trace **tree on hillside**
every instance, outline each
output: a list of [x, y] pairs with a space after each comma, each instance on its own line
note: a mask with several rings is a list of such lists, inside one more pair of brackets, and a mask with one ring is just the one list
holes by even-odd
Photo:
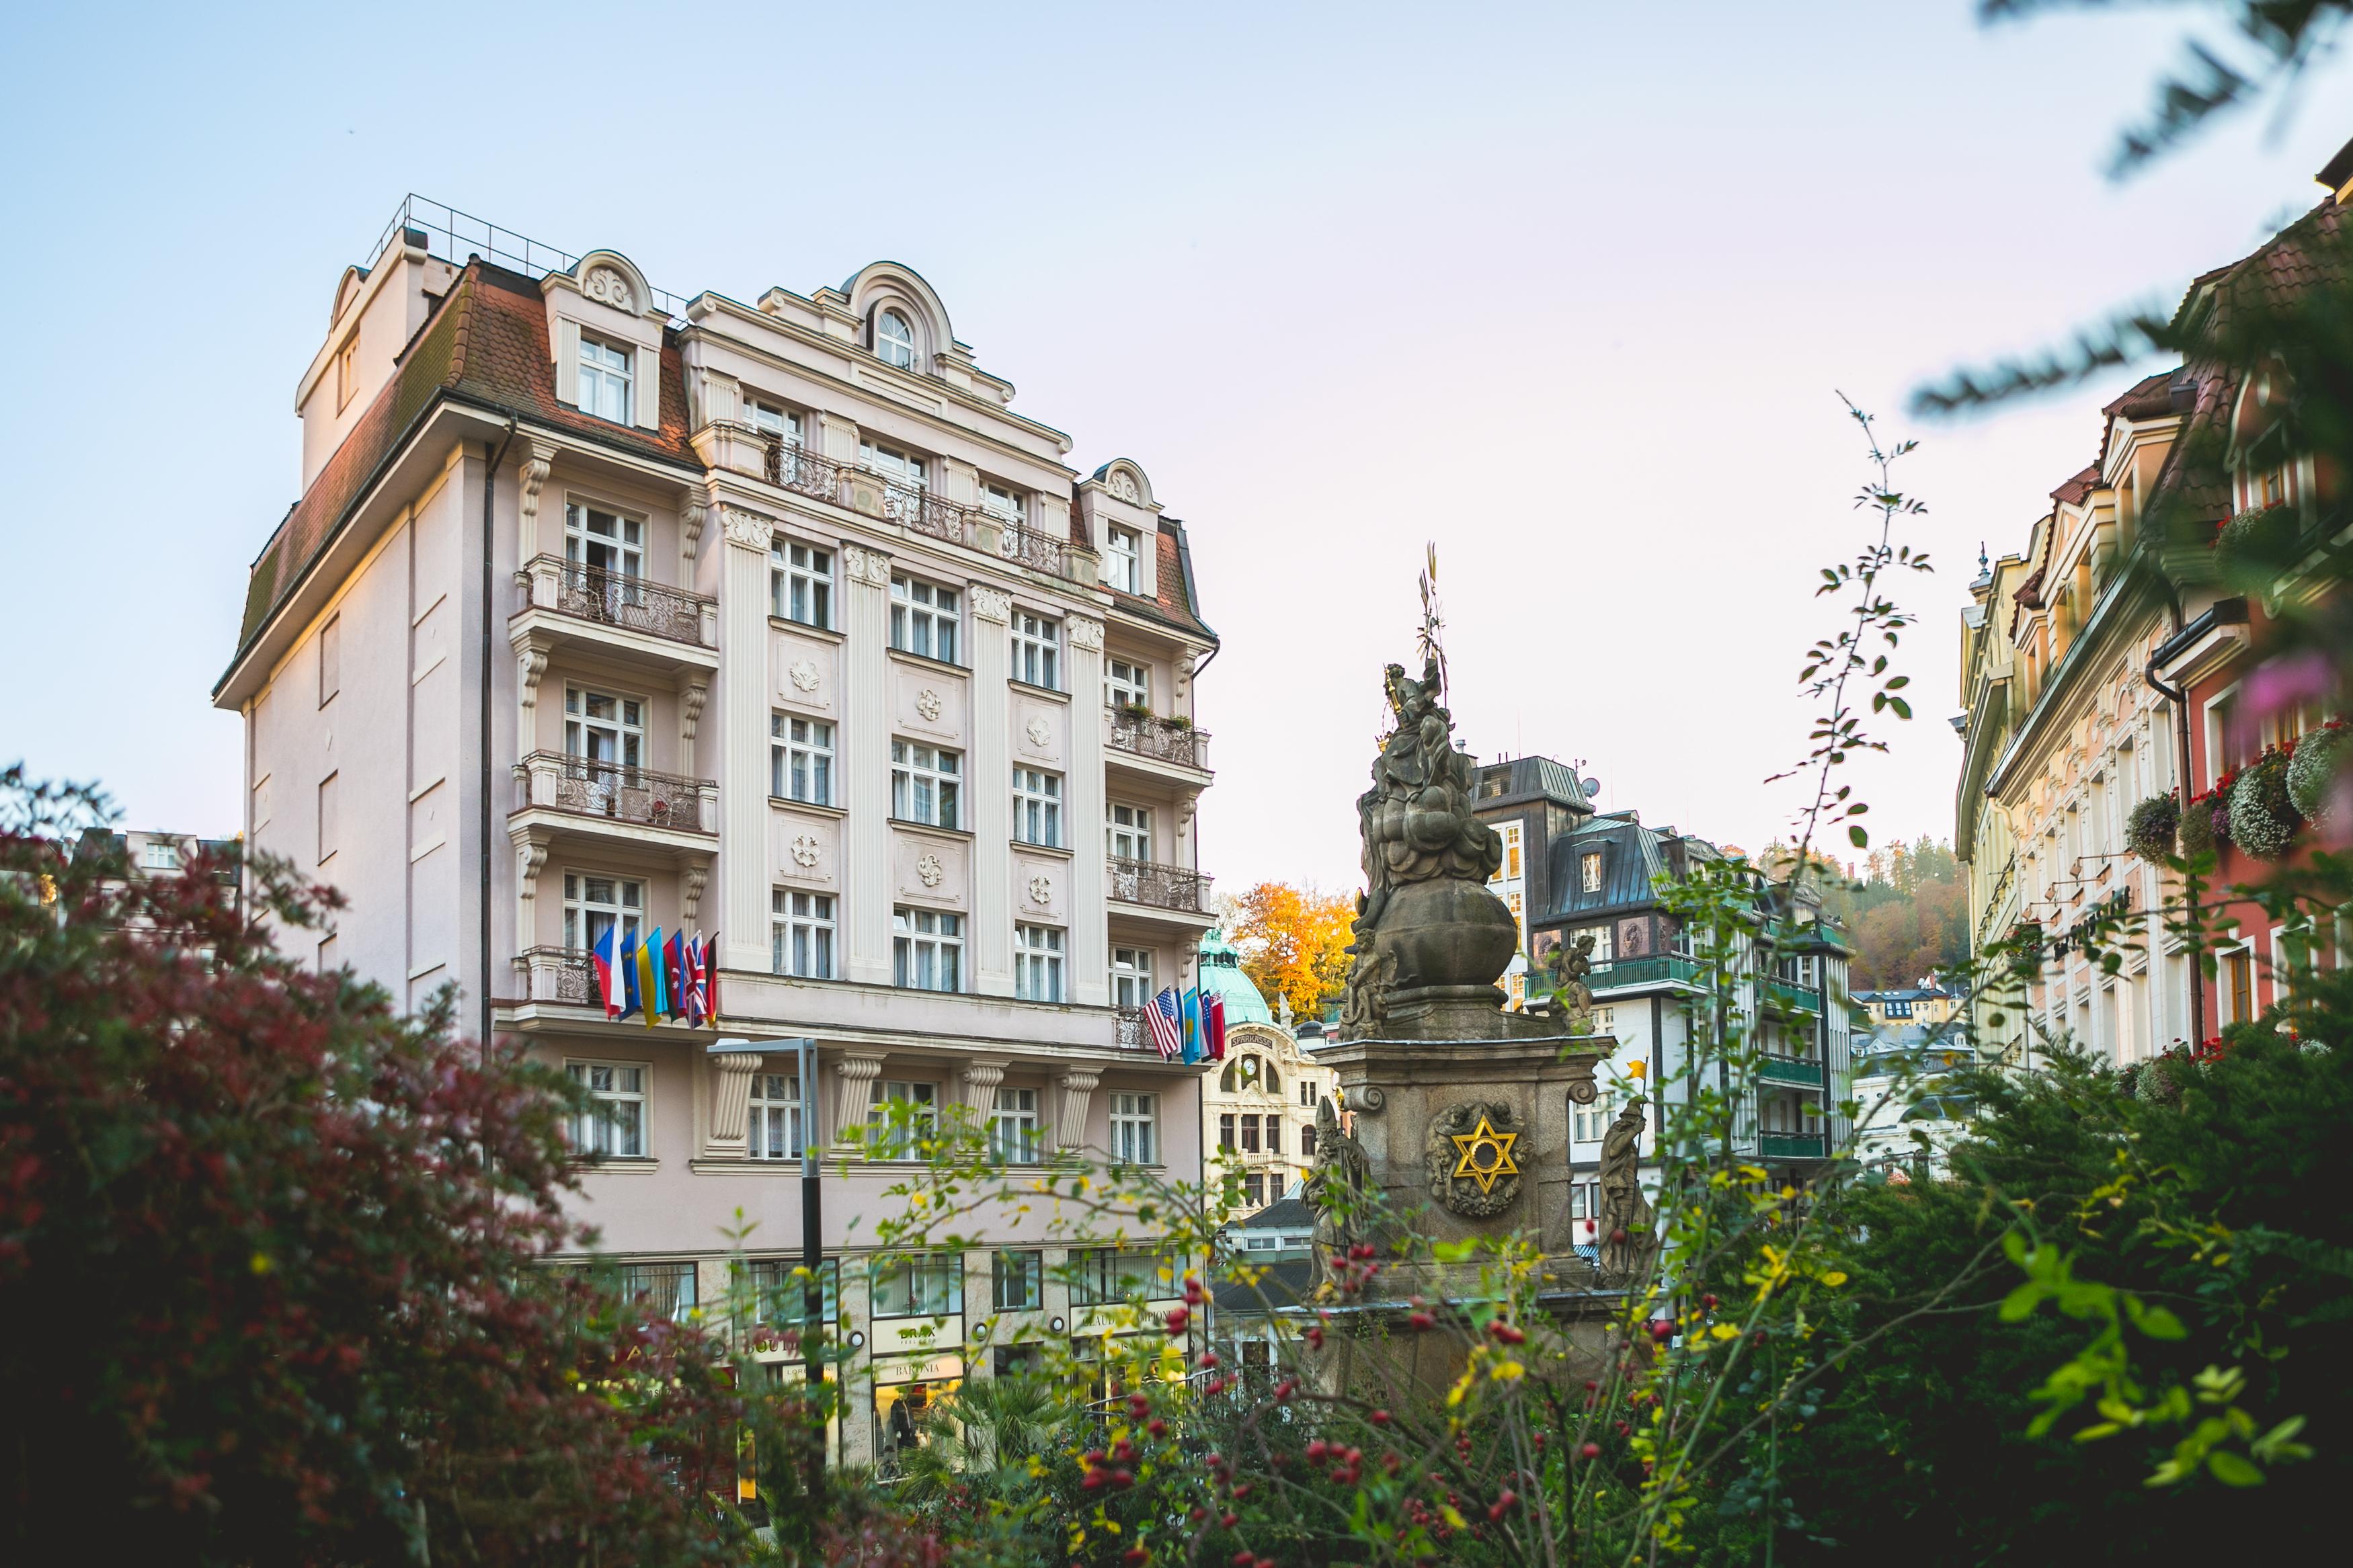
[[488, 1051], [452, 1034], [446, 1003], [409, 1020], [347, 972], [316, 973], [279, 952], [269, 927], [304, 937], [340, 900], [267, 860], [243, 868], [256, 919], [237, 905], [237, 867], [199, 855], [180, 877], [141, 878], [111, 834], [79, 834], [104, 816], [92, 792], [27, 785], [16, 769], [0, 775], [0, 1394], [11, 1436], [0, 1445], [0, 1559], [56, 1561], [39, 1541], [69, 1538], [90, 1560], [222, 1563], [676, 1563], [741, 1560], [749, 1535], [735, 1508], [740, 1444], [753, 1436], [774, 1480], [788, 1481], [800, 1424], [696, 1324], [663, 1321], [542, 1260], [584, 1242], [561, 1208], [576, 1178], [564, 1128], [572, 1103], [565, 1081], [503, 1046]]
[[1340, 989], [1345, 980], [1355, 904], [1351, 898], [1280, 882], [1261, 882], [1246, 890], [1235, 902], [1229, 935], [1242, 953], [1242, 968], [1271, 1006], [1286, 997], [1295, 1016], [1314, 1016], [1323, 997]]
[[1862, 881], [1831, 886], [1824, 894], [1827, 911], [1847, 932], [1854, 952], [1850, 974], [1852, 987], [1862, 990], [1908, 987], [1933, 972], [1957, 970], [1968, 957], [1967, 881], [1948, 844], [1923, 836], [1908, 845], [1899, 841], [1869, 855]]

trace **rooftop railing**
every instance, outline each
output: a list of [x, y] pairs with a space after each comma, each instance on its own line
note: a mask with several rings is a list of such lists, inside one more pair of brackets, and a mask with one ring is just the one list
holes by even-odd
[[[372, 267], [396, 235], [405, 229], [417, 236], [428, 254], [460, 268], [475, 255], [490, 262], [536, 279], [558, 272], [572, 273], [580, 258], [412, 193], [404, 197], [370, 253], [368, 261]], [[684, 321], [687, 299], [649, 287], [652, 303], [675, 319]]]

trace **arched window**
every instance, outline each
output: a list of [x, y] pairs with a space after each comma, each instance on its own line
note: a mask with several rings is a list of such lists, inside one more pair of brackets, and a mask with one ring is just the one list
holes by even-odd
[[1229, 1062], [1220, 1078], [1220, 1091], [1229, 1095], [1237, 1091], [1237, 1072], [1240, 1066], [1240, 1062]]
[[1279, 1095], [1282, 1089], [1279, 1075], [1271, 1062], [1263, 1069], [1263, 1080], [1261, 1087], [1266, 1093]]
[[896, 310], [885, 309], [878, 316], [875, 336], [877, 355], [886, 363], [900, 368], [913, 368], [914, 362], [914, 340], [912, 328], [907, 319]]

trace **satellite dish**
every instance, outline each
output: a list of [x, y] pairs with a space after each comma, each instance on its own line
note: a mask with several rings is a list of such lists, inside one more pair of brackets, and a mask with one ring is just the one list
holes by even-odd
[[1581, 780], [1581, 787], [1584, 794], [1589, 798], [1597, 797], [1600, 787], [1599, 781], [1596, 778], [1588, 777]]

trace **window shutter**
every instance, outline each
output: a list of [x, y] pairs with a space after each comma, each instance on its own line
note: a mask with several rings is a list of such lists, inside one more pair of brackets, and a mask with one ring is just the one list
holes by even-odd
[[580, 329], [578, 323], [568, 319], [558, 318], [557, 327], [555, 397], [560, 404], [576, 406], [579, 372]]
[[658, 431], [660, 425], [661, 389], [661, 352], [658, 342], [653, 347], [637, 347], [632, 353], [634, 412], [635, 425], [644, 429]]

